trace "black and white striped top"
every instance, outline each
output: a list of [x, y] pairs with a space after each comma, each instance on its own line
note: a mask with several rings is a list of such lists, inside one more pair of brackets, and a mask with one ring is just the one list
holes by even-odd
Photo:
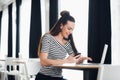
[[[49, 53], [48, 54], [48, 58], [51, 59], [55, 60], [56, 59], [64, 59], [65, 58], [67, 54], [72, 54], [73, 52], [70, 42], [68, 41], [64, 46], [59, 43], [51, 34], [46, 34], [43, 36], [42, 43], [41, 52]], [[62, 77], [62, 69], [53, 67], [51, 66], [47, 67], [49, 66], [43, 66], [41, 67], [39, 72], [45, 75], [53, 76], [54, 77]]]

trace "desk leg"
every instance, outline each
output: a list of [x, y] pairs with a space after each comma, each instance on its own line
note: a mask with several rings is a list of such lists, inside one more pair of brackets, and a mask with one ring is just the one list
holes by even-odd
[[97, 76], [98, 70], [84, 70], [83, 73], [83, 80], [96, 80], [97, 78]]
[[89, 80], [89, 70], [85, 70], [84, 72], [83, 70], [83, 80]]

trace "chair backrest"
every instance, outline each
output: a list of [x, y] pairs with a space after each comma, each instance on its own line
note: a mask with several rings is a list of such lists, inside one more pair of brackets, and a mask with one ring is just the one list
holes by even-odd
[[5, 64], [4, 73], [3, 80], [8, 80], [8, 75], [14, 75], [15, 77], [15, 79], [19, 79], [20, 78], [16, 75], [19, 75], [19, 70], [17, 70], [17, 66], [19, 66], [19, 64], [18, 63], [14, 63], [15, 58], [10, 57], [6, 57], [5, 60]]
[[26, 66], [27, 64], [28, 75], [33, 76], [34, 76], [39, 72], [40, 68], [40, 63], [39, 59], [35, 58], [31, 58], [27, 61]]
[[16, 59], [11, 57], [6, 57], [5, 64], [5, 71], [10, 71], [8, 72], [15, 70], [17, 70], [17, 66], [19, 66], [19, 64], [17, 63], [12, 62]]
[[98, 73], [97, 80], [117, 80], [115, 79], [120, 80], [120, 65], [101, 65], [98, 71]]
[[[4, 76], [4, 80], [5, 79], [7, 74], [12, 75], [20, 76], [16, 79], [19, 80], [17, 79], [21, 80], [22, 79], [29, 80], [28, 74], [27, 70], [26, 61], [18, 58], [6, 57], [5, 64], [5, 71], [3, 71], [8, 73]], [[21, 70], [21, 65], [23, 69], [23, 71], [21, 71]], [[18, 68], [19, 68], [19, 69], [18, 70]]]
[[4, 69], [5, 62], [4, 61], [0, 61], [0, 70]]

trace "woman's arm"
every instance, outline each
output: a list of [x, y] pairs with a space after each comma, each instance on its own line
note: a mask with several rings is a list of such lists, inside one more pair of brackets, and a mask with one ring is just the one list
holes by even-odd
[[48, 57], [48, 53], [40, 53], [39, 57], [40, 59], [41, 66], [47, 66], [58, 65], [66, 63], [74, 63], [78, 62], [79, 59], [77, 57], [80, 55], [76, 56], [70, 55], [66, 58], [64, 59], [59, 59], [55, 60], [46, 58]]

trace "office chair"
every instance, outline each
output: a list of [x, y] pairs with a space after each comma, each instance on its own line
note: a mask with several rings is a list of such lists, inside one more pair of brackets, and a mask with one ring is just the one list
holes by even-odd
[[120, 72], [120, 65], [109, 65], [105, 64], [107, 65], [101, 65], [98, 71], [98, 73], [97, 80], [117, 80], [115, 79], [120, 80], [120, 74], [119, 76]]

